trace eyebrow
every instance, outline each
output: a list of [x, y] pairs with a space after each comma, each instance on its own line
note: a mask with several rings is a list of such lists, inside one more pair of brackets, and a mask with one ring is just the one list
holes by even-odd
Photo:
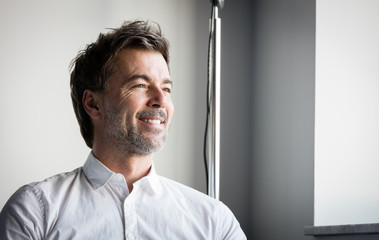
[[[126, 79], [125, 80], [123, 83], [124, 85], [130, 82], [134, 81], [138, 79], [142, 79], [146, 81], [150, 82], [153, 80], [150, 77], [144, 74], [135, 74], [131, 76]], [[166, 79], [162, 81], [164, 82], [162, 83], [167, 84], [171, 84], [169, 85], [173, 86], [173, 81], [169, 79]]]

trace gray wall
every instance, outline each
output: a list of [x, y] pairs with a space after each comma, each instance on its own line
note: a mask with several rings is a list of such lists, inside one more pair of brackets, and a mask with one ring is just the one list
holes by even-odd
[[313, 141], [314, 122], [315, 38], [315, 1], [289, 0], [283, 1], [267, 0], [257, 2], [253, 11], [255, 16], [254, 31], [253, 35], [254, 41], [252, 52], [253, 57], [252, 68], [252, 97], [251, 101], [252, 119], [252, 136], [251, 197], [251, 211], [250, 236], [257, 239], [308, 239], [303, 234], [303, 226], [313, 224]]
[[[226, 0], [224, 9], [219, 12], [222, 22], [222, 115], [221, 164], [221, 200], [227, 204], [236, 215], [249, 239], [267, 240], [328, 239], [338, 240], [345, 239], [378, 239], [375, 235], [362, 236], [318, 237], [304, 236], [303, 227], [313, 225], [314, 149], [314, 108], [315, 66], [315, 0]], [[198, 17], [198, 43], [206, 41], [208, 26], [204, 24], [210, 13], [210, 1], [199, 0], [197, 9]], [[206, 60], [197, 62], [198, 76], [198, 91], [205, 89], [201, 79], [206, 75]], [[199, 44], [197, 52], [199, 59], [206, 59], [206, 45]], [[202, 130], [205, 109], [200, 109], [196, 122]], [[205, 95], [200, 95], [196, 104], [204, 104]], [[197, 184], [201, 189], [203, 179]], [[201, 149], [201, 142], [198, 142], [198, 149]], [[199, 131], [198, 138], [202, 137]]]

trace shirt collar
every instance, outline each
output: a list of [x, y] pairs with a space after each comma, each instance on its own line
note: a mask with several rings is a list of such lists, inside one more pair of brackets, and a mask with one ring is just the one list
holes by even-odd
[[162, 191], [162, 187], [157, 173], [156, 172], [154, 164], [154, 162], [152, 162], [152, 165], [150, 171], [146, 177], [152, 190], [156, 193], [154, 194], [160, 195], [161, 191]]
[[[115, 173], [108, 168], [97, 159], [95, 157], [91, 151], [83, 167], [83, 170], [87, 178], [94, 187], [98, 189], [105, 185], [109, 180]], [[154, 193], [159, 195], [161, 193], [162, 189], [158, 174], [157, 174], [154, 166], [154, 162], [153, 162], [149, 173], [144, 177], [134, 183], [134, 184], [138, 185], [146, 180], [147, 180], [148, 184], [154, 192]]]
[[83, 170], [87, 178], [96, 189], [98, 189], [106, 184], [111, 177], [115, 173], [113, 172], [104, 165], [97, 159], [95, 157], [91, 151], [83, 167]]

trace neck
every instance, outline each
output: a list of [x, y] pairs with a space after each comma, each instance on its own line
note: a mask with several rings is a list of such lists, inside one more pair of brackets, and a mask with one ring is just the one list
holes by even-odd
[[116, 173], [119, 173], [123, 175], [129, 188], [129, 192], [131, 192], [133, 188], [133, 183], [140, 179], [148, 174], [151, 168], [152, 164], [152, 155], [140, 156], [123, 154], [119, 153], [103, 151], [97, 150], [99, 149], [93, 148], [93, 153], [96, 158], [112, 171]]

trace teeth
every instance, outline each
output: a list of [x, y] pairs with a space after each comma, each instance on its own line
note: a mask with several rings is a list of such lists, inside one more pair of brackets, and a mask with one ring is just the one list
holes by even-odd
[[160, 124], [161, 123], [160, 120], [152, 119], [142, 119], [142, 121], [155, 124]]

